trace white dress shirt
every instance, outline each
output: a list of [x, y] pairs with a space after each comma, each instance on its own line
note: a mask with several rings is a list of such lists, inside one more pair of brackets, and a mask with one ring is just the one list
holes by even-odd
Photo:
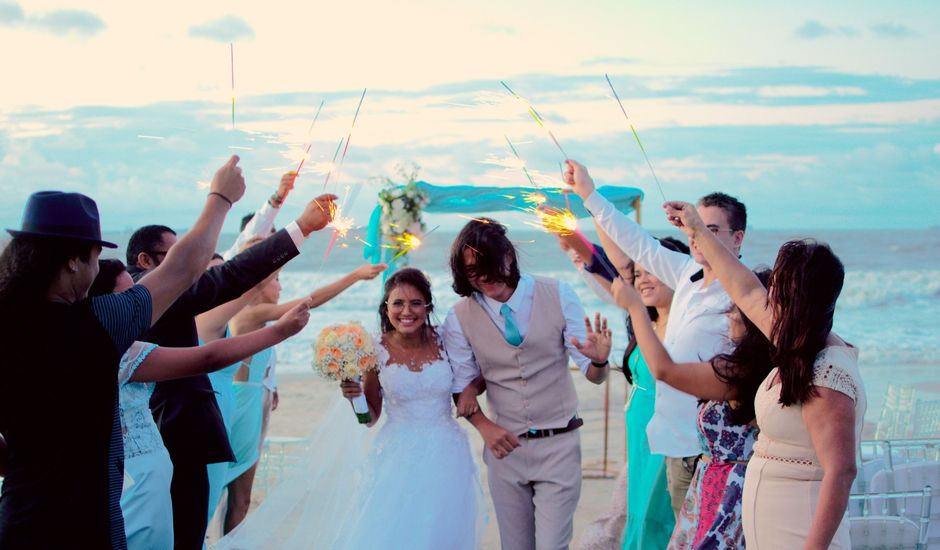
[[[270, 233], [276, 217], [281, 208], [276, 208], [271, 205], [269, 200], [265, 200], [263, 204], [255, 213], [251, 219], [240, 233], [231, 247], [222, 254], [224, 260], [228, 261], [241, 252], [242, 247], [250, 240], [255, 237], [266, 238]], [[298, 251], [300, 246], [298, 243]], [[299, 242], [302, 244], [303, 240]]]
[[[700, 273], [702, 269], [689, 255], [667, 249], [641, 227], [615, 208], [612, 204], [595, 191], [584, 201], [584, 205], [607, 234], [628, 256], [675, 291], [664, 337], [664, 345], [674, 362], [697, 362], [708, 361], [717, 354], [729, 351], [728, 322], [726, 314], [733, 303], [717, 280], [705, 287]], [[697, 427], [697, 398], [657, 381], [654, 414], [646, 428], [651, 452], [669, 457], [686, 457], [701, 453]]]
[[[452, 308], [445, 319], [443, 335], [444, 345], [454, 372], [454, 382], [453, 393], [459, 393], [482, 372], [476, 360], [471, 347], [462, 330], [454, 308]], [[573, 336], [583, 343], [586, 337], [584, 321], [585, 313], [578, 297], [570, 285], [559, 281], [559, 295], [562, 312], [565, 318], [564, 343], [570, 357], [585, 375], [591, 365], [591, 360], [580, 353], [570, 341]], [[520, 277], [519, 284], [506, 304], [510, 307], [516, 325], [522, 338], [526, 336], [530, 323], [534, 297], [535, 281], [529, 274], [524, 274]], [[500, 311], [503, 303], [483, 295], [475, 291], [471, 297], [479, 303], [501, 333], [505, 335], [505, 320]]]

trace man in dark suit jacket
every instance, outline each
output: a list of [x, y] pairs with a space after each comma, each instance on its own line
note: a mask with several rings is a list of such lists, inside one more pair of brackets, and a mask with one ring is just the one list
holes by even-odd
[[[204, 543], [208, 509], [208, 481], [206, 464], [234, 461], [221, 413], [207, 375], [156, 383], [150, 406], [174, 466], [171, 488], [174, 516], [175, 549], [201, 549]], [[298, 255], [300, 246], [309, 234], [326, 226], [332, 218], [334, 195], [322, 195], [309, 203], [296, 221], [225, 263], [207, 270], [166, 312], [143, 339], [162, 346], [187, 347], [198, 345], [195, 316], [237, 298]], [[135, 280], [160, 264], [171, 246], [176, 242], [176, 234], [166, 226], [146, 226], [136, 231], [129, 242], [127, 254], [128, 268]]]

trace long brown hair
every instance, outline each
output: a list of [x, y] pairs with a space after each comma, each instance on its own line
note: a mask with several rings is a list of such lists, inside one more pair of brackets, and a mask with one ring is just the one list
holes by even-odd
[[770, 340], [773, 345], [772, 358], [779, 374], [781, 384], [780, 403], [785, 406], [803, 403], [815, 395], [815, 389], [812, 384], [814, 363], [832, 329], [836, 303], [844, 284], [844, 266], [827, 244], [810, 239], [788, 241], [780, 249], [771, 275], [769, 296], [774, 318]]
[[[467, 223], [454, 241], [451, 249], [450, 264], [453, 280], [453, 289], [460, 296], [470, 296], [475, 290], [470, 281], [474, 277], [479, 277], [492, 282], [501, 282], [512, 288], [517, 288], [521, 276], [515, 249], [508, 237], [506, 227], [490, 218], [478, 218]], [[469, 270], [464, 263], [464, 251], [469, 249], [473, 252], [475, 264]]]
[[[737, 305], [731, 305], [732, 311], [737, 309], [744, 326], [743, 335], [734, 341], [733, 351], [715, 356], [710, 362], [716, 377], [724, 383], [734, 388], [736, 397], [731, 408], [730, 421], [735, 424], [743, 425], [752, 421], [755, 417], [754, 399], [762, 382], [772, 369], [771, 348], [770, 343], [758, 327], [739, 310]], [[768, 268], [764, 267], [753, 271], [765, 288], [772, 274]]]

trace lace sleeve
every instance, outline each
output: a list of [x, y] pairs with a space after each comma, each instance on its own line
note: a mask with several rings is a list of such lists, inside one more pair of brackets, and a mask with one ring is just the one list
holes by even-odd
[[843, 357], [839, 354], [834, 354], [827, 351], [819, 356], [814, 366], [813, 385], [830, 389], [844, 394], [856, 401], [859, 393], [856, 381], [850, 370], [850, 366], [843, 364]]
[[389, 354], [382, 341], [382, 333], [378, 333], [373, 335], [374, 348], [376, 352], [376, 367], [377, 371], [382, 369], [388, 362], [389, 358]]
[[124, 354], [120, 361], [118, 375], [118, 382], [120, 386], [130, 381], [135, 371], [157, 345], [146, 342], [134, 341]]

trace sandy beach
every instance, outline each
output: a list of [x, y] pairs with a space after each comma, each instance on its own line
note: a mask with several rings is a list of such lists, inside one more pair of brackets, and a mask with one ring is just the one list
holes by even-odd
[[[608, 460], [605, 478], [603, 463], [604, 435], [604, 417], [603, 413], [605, 385], [596, 386], [588, 382], [577, 372], [573, 372], [580, 403], [580, 411], [586, 423], [581, 430], [584, 479], [580, 501], [575, 518], [573, 543], [577, 541], [584, 528], [606, 511], [616, 475], [624, 463], [624, 450], [625, 440], [623, 411], [625, 391], [624, 377], [618, 372], [613, 372], [609, 386]], [[272, 414], [269, 437], [305, 438], [339, 391], [335, 384], [321, 379], [312, 374], [283, 375], [279, 381], [280, 407]], [[482, 462], [482, 440], [469, 424], [461, 421], [469, 430], [471, 446], [480, 471], [488, 507], [489, 521], [486, 528], [484, 549], [499, 549], [498, 531], [486, 482], [486, 469]], [[264, 495], [263, 490], [254, 493], [253, 506], [260, 504]], [[286, 452], [300, 448], [296, 443], [283, 446]]]

